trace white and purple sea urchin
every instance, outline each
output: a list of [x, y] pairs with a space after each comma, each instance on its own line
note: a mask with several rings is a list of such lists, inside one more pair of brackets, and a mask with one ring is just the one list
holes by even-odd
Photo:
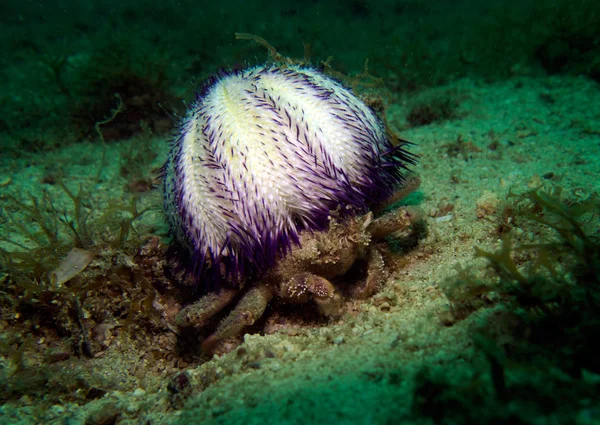
[[211, 281], [225, 277], [238, 281], [262, 272], [273, 263], [278, 254], [286, 252], [298, 239], [299, 231], [327, 228], [329, 212], [339, 207], [358, 213], [366, 211], [368, 205], [385, 200], [403, 179], [402, 169], [416, 160], [402, 148], [408, 142], [393, 147], [382, 122], [371, 109], [343, 85], [313, 68], [274, 65], [257, 67], [214, 77], [199, 93], [182, 125], [163, 170], [165, 211], [172, 230], [178, 240], [190, 248], [194, 255], [196, 274], [205, 273], [207, 264], [212, 271], [206, 277]]

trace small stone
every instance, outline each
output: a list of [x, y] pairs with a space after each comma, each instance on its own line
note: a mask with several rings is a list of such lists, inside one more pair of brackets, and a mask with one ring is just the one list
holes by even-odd
[[385, 312], [389, 312], [391, 308], [390, 304], [387, 302], [385, 302], [381, 304], [379, 308], [380, 308], [380, 311]]
[[333, 344], [338, 345], [342, 344], [344, 341], [344, 337], [345, 336], [341, 335], [333, 339]]
[[51, 408], [51, 412], [55, 415], [63, 415], [66, 410], [64, 406], [60, 405], [53, 405]]
[[186, 372], [182, 372], [175, 375], [168, 384], [167, 389], [170, 394], [169, 400], [172, 407], [176, 409], [181, 409], [185, 403], [188, 397], [192, 394], [193, 390], [191, 382], [189, 376]]
[[145, 395], [146, 391], [140, 388], [138, 388], [134, 390], [133, 395], [137, 397], [141, 397], [141, 396]]
[[96, 410], [90, 413], [86, 418], [85, 425], [112, 425], [116, 424], [120, 416], [120, 412], [116, 405], [109, 404], [107, 405], [98, 406]]
[[496, 213], [497, 208], [500, 203], [499, 199], [495, 193], [486, 190], [482, 195], [476, 202], [476, 214], [478, 218], [485, 218]]

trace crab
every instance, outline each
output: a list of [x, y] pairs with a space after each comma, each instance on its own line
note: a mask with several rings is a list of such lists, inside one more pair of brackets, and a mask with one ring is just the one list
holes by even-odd
[[[424, 216], [418, 207], [399, 207], [376, 218], [373, 211], [341, 220], [336, 218], [339, 214], [331, 212], [328, 230], [315, 232], [305, 231], [300, 234], [300, 243], [296, 245], [285, 255], [280, 257], [269, 270], [248, 288], [228, 288], [205, 295], [196, 302], [185, 307], [176, 315], [175, 324], [181, 328], [190, 327], [201, 328], [206, 326], [212, 318], [239, 298], [235, 307], [220, 323], [214, 332], [203, 341], [201, 350], [210, 354], [215, 353], [217, 347], [225, 340], [241, 336], [245, 328], [255, 323], [263, 314], [269, 303], [275, 298], [285, 303], [304, 304], [312, 301], [323, 316], [334, 317], [340, 313], [344, 299], [342, 293], [352, 298], [366, 298], [377, 292], [387, 277], [383, 257], [378, 245], [387, 236], [406, 230]], [[347, 274], [358, 260], [366, 261], [366, 275], [361, 284], [341, 291], [331, 281]], [[406, 182], [384, 205], [398, 201], [416, 189], [420, 182], [417, 176]]]

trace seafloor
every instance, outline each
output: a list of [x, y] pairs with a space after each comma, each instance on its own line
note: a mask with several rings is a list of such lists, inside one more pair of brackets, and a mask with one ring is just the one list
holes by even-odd
[[[24, 23], [16, 17], [3, 28], [11, 31], [14, 52], [3, 61], [2, 157], [0, 161], [0, 390], [0, 424], [303, 424], [316, 423], [361, 424], [421, 423], [426, 424], [600, 424], [600, 371], [591, 346], [600, 329], [600, 259], [597, 252], [600, 229], [600, 82], [582, 58], [593, 51], [581, 49], [575, 64], [549, 69], [538, 55], [497, 60], [507, 72], [489, 76], [453, 67], [444, 78], [432, 77], [432, 63], [419, 65], [431, 78], [416, 78], [418, 61], [405, 61], [406, 69], [372, 65], [368, 70], [384, 83], [357, 85], [359, 95], [383, 101], [387, 123], [400, 137], [412, 142], [422, 186], [404, 202], [421, 208], [426, 213], [415, 237], [388, 238], [384, 251], [389, 277], [380, 292], [367, 300], [347, 300], [340, 318], [321, 318], [309, 307], [274, 306], [232, 352], [210, 358], [198, 346], [207, 331], [181, 332], [170, 320], [179, 308], [192, 300], [192, 286], [173, 252], [162, 212], [162, 197], [155, 173], [167, 156], [174, 117], [186, 110], [181, 99], [189, 99], [197, 81], [142, 79], [131, 64], [129, 74], [95, 70], [137, 87], [133, 94], [102, 78], [98, 90], [110, 90], [104, 109], [82, 119], [82, 109], [100, 107], [88, 101], [94, 94], [69, 87], [78, 66], [89, 68], [92, 55], [79, 40], [67, 58], [68, 64], [25, 43]], [[205, 47], [179, 51], [166, 73], [172, 76], [183, 62], [186, 76], [197, 72], [201, 80], [226, 62], [253, 61], [237, 48], [255, 42], [227, 40], [220, 31], [214, 39], [204, 39]], [[381, 15], [369, 15], [369, 2], [349, 2], [357, 11], [346, 20], [349, 28], [364, 28], [375, 46], [391, 42], [393, 35], [374, 32]], [[89, 265], [65, 283], [48, 277], [74, 246], [93, 256]], [[356, 77], [370, 51], [362, 35], [351, 53], [340, 53], [343, 73]], [[41, 94], [29, 119], [9, 120], [37, 93]], [[484, 69], [490, 58], [478, 59], [462, 52], [464, 69]], [[292, 5], [276, 22], [305, 22], [307, 10], [291, 13]], [[448, 12], [439, 4], [420, 3], [430, 18]], [[72, 121], [47, 104], [54, 95], [61, 109], [70, 101]], [[223, 61], [210, 56], [185, 59], [210, 48], [225, 52]], [[51, 90], [35, 82], [36, 69], [55, 82]], [[153, 105], [163, 102], [154, 112], [134, 112], [136, 104]], [[253, 44], [251, 55], [266, 57], [264, 48]], [[337, 36], [326, 47], [344, 50]], [[58, 31], [47, 20], [39, 19], [50, 34]], [[259, 33], [260, 25], [241, 26], [240, 30]], [[324, 31], [304, 35], [310, 39], [330, 36]], [[285, 55], [277, 36], [267, 38]], [[496, 55], [483, 48], [469, 55]], [[22, 20], [33, 19], [38, 10], [33, 8]], [[304, 37], [286, 34], [286, 43]], [[378, 58], [399, 54], [390, 48]], [[62, 123], [58, 128], [48, 124], [52, 117]], [[525, 17], [515, 27], [527, 28]], [[436, 38], [431, 45], [444, 49]], [[98, 41], [93, 35], [84, 44]]]

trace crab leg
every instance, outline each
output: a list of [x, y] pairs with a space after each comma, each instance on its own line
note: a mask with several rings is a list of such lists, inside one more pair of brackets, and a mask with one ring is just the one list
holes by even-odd
[[423, 218], [424, 213], [420, 208], [408, 206], [399, 208], [397, 210], [387, 213], [382, 216], [375, 219], [369, 223], [366, 230], [371, 235], [374, 240], [380, 240], [397, 231], [406, 229], [411, 225]]
[[197, 327], [201, 327], [205, 325], [208, 320], [228, 305], [238, 294], [240, 290], [232, 289], [225, 289], [218, 293], [210, 293], [204, 296], [194, 303], [182, 309], [178, 314], [175, 320], [176, 325], [183, 327], [188, 327], [192, 326]]
[[376, 248], [370, 248], [368, 255], [368, 267], [366, 280], [363, 286], [356, 288], [353, 295], [356, 298], [361, 298], [363, 299], [369, 297], [378, 291], [381, 284], [383, 282], [387, 279], [388, 275], [386, 271], [382, 255]]
[[261, 317], [273, 295], [272, 291], [263, 283], [249, 290], [242, 298], [234, 309], [219, 325], [216, 331], [201, 343], [203, 351], [208, 352], [212, 352], [216, 343], [225, 338], [240, 335], [245, 327], [251, 325]]

